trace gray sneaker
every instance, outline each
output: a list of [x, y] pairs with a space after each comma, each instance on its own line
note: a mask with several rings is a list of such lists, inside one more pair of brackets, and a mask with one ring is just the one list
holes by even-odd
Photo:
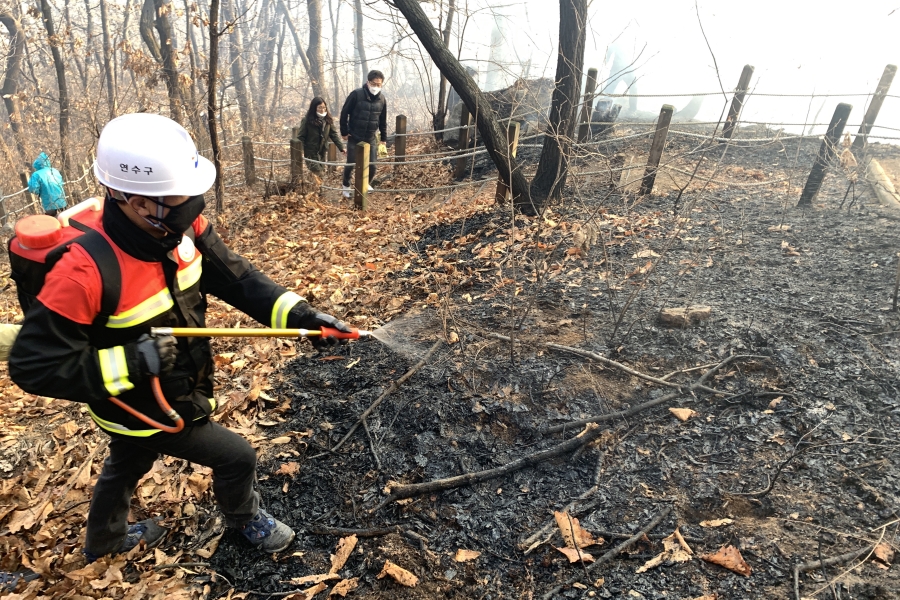
[[[168, 529], [161, 527], [152, 519], [147, 519], [131, 525], [130, 524], [125, 538], [120, 548], [111, 554], [119, 554], [128, 552], [140, 544], [143, 543], [146, 548], [152, 548], [160, 544], [168, 533]], [[89, 563], [96, 561], [100, 556], [93, 553], [87, 550], [83, 550], [83, 554], [87, 559]]]
[[267, 553], [280, 552], [288, 547], [295, 537], [295, 532], [285, 524], [279, 521], [264, 510], [260, 508], [254, 518], [239, 530], [251, 544]]

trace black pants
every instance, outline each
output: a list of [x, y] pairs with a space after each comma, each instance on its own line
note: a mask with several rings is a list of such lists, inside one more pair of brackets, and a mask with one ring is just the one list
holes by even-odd
[[[361, 141], [350, 136], [347, 145], [347, 165], [344, 169], [343, 176], [343, 186], [347, 187], [351, 186], [351, 176], [354, 170], [356, 160], [357, 144]], [[367, 141], [370, 145], [370, 163], [368, 177], [369, 184], [374, 180], [376, 172], [376, 167], [378, 144], [375, 138]]]
[[241, 527], [255, 516], [259, 507], [259, 495], [253, 488], [256, 471], [256, 452], [243, 437], [213, 422], [208, 422], [182, 430], [176, 434], [160, 433], [144, 438], [112, 434], [107, 458], [93, 492], [88, 519], [85, 549], [96, 555], [104, 555], [119, 550], [127, 534], [129, 506], [139, 480], [149, 471], [160, 454], [172, 456], [209, 467], [213, 470], [212, 483], [214, 495], [229, 527]]

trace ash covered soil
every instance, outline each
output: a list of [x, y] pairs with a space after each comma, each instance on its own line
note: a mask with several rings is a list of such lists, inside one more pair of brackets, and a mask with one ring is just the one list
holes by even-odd
[[[835, 556], [879, 542], [896, 547], [898, 524], [898, 313], [891, 311], [897, 267], [897, 214], [879, 206], [861, 184], [839, 209], [848, 184], [840, 170], [832, 170], [813, 206], [799, 210], [796, 203], [817, 143], [786, 150], [779, 144], [729, 150], [713, 178], [746, 182], [792, 176], [787, 185], [746, 188], [694, 184], [681, 198], [670, 184], [648, 199], [611, 192], [603, 177], [570, 182], [564, 203], [547, 219], [517, 218], [513, 229], [507, 206], [429, 229], [409, 251], [409, 265], [380, 293], [408, 298], [408, 312], [383, 325], [387, 345], [374, 340], [351, 343], [325, 355], [303, 354], [282, 368], [262, 419], [272, 420], [268, 436], [290, 435], [292, 442], [262, 456], [259, 485], [268, 510], [297, 529], [297, 541], [275, 558], [249, 553], [237, 535], [227, 533], [210, 563], [238, 590], [281, 595], [298, 587], [290, 579], [329, 571], [329, 557], [344, 529], [359, 531], [359, 545], [339, 574], [359, 578], [358, 598], [529, 598], [546, 596], [566, 598], [793, 598], [793, 565]], [[549, 428], [595, 415], [624, 410], [673, 391], [546, 342], [593, 352], [648, 375], [689, 386], [727, 357], [737, 357], [704, 382], [720, 394], [694, 390], [629, 417], [603, 422], [601, 438], [585, 448], [488, 481], [382, 505], [391, 482], [417, 483], [495, 468], [567, 440], [582, 430], [581, 424], [553, 434]], [[800, 574], [800, 596], [823, 598], [899, 598], [897, 570], [864, 555], [853, 562]], [[532, 540], [570, 502], [570, 514], [606, 543], [584, 549], [598, 558], [668, 507], [674, 510], [644, 539], [590, 572], [555, 549], [564, 545], [556, 525]], [[692, 560], [635, 571], [664, 549], [660, 539], [678, 527], [696, 554]], [[385, 399], [337, 452], [328, 453], [371, 404], [416, 363], [439, 338], [444, 340], [424, 366]], [[709, 305], [711, 318], [685, 328], [662, 327], [656, 318], [661, 308]], [[727, 545], [736, 547], [753, 572], [747, 577], [697, 558]], [[420, 578], [412, 589], [378, 576], [388, 559]], [[475, 561], [455, 562], [459, 548], [481, 552]], [[667, 408], [691, 408], [696, 414], [682, 423]], [[215, 579], [213, 595], [224, 596], [233, 588]], [[705, 528], [700, 522], [731, 518], [729, 525]], [[874, 146], [875, 156], [895, 156], [891, 148]], [[491, 335], [512, 336], [514, 345]]]

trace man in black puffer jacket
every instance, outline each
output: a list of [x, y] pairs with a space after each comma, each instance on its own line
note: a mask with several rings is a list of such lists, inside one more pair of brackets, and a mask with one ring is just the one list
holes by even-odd
[[[370, 143], [369, 192], [376, 172], [376, 163], [379, 147], [384, 147], [387, 139], [386, 128], [386, 118], [387, 110], [386, 101], [381, 92], [384, 76], [381, 71], [373, 70], [368, 73], [366, 84], [350, 93], [343, 106], [340, 117], [341, 136], [347, 141], [347, 163], [343, 175], [343, 196], [349, 198], [351, 194], [351, 179], [356, 159], [357, 144], [361, 142]], [[376, 132], [380, 132], [380, 144], [376, 140]], [[382, 154], [386, 154], [386, 149], [382, 149]]]

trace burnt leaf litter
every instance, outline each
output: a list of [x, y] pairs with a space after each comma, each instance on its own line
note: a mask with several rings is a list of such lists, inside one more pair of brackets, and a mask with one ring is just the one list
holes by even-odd
[[[391, 268], [379, 266], [366, 239], [389, 234], [387, 225], [357, 223], [335, 197], [314, 201], [323, 216], [332, 210], [357, 230], [385, 228], [377, 234], [360, 235], [355, 249], [337, 249], [320, 261], [297, 230], [291, 258], [272, 250], [260, 268], [304, 254], [311, 273], [297, 288], [318, 290], [317, 304], [362, 327], [381, 328], [379, 340], [359, 340], [319, 355], [305, 345], [216, 345], [223, 389], [232, 394], [226, 423], [247, 434], [260, 450], [259, 487], [267, 510], [296, 529], [297, 541], [277, 556], [256, 553], [235, 532], [223, 531], [209, 493], [200, 489], [190, 530], [171, 537], [161, 551], [209, 565], [179, 574], [187, 589], [201, 589], [208, 597], [307, 597], [290, 580], [328, 572], [340, 539], [356, 533], [358, 541], [338, 576], [358, 581], [349, 598], [526, 598], [551, 596], [562, 598], [793, 598], [793, 567], [881, 543], [883, 556], [896, 545], [898, 522], [898, 314], [891, 311], [897, 270], [896, 213], [879, 206], [861, 184], [839, 209], [849, 180], [833, 168], [812, 208], [795, 207], [818, 143], [799, 145], [731, 146], [715, 170], [715, 152], [698, 173], [718, 181], [749, 183], [792, 175], [788, 183], [749, 188], [695, 183], [678, 199], [679, 181], [659, 176], [655, 195], [610, 194], [608, 175], [570, 180], [563, 203], [541, 218], [511, 217], [509, 208], [482, 201], [474, 212], [445, 207], [442, 218], [416, 224], [391, 239]], [[582, 424], [551, 433], [565, 423], [634, 407], [674, 390], [547, 343], [594, 352], [654, 378], [689, 387], [727, 357], [739, 356], [703, 382], [720, 394], [695, 390], [629, 417], [603, 422], [599, 440], [561, 457], [490, 480], [386, 504], [387, 488], [488, 470], [559, 444], [582, 431]], [[852, 561], [799, 574], [800, 597], [877, 599], [900, 597], [896, 568], [866, 553]], [[669, 507], [675, 508], [652, 531], [591, 570], [557, 550], [567, 546], [553, 513], [564, 511], [599, 543], [585, 550], [597, 560]], [[446, 340], [423, 366], [391, 393], [337, 452], [330, 452], [372, 403], [419, 361], [437, 339]], [[685, 328], [662, 327], [656, 319], [661, 308], [708, 305], [711, 316]], [[336, 297], [334, 280], [313, 273], [342, 263], [334, 253], [364, 265]], [[373, 212], [413, 213], [418, 199], [376, 197]], [[389, 561], [418, 579], [413, 587], [381, 574]], [[892, 158], [896, 150], [875, 144], [872, 155]], [[241, 225], [252, 232], [268, 206]], [[190, 553], [219, 540], [205, 558]], [[688, 149], [672, 141], [666, 152]], [[230, 326], [231, 312], [215, 317]], [[323, 586], [322, 599], [338, 580]]]

